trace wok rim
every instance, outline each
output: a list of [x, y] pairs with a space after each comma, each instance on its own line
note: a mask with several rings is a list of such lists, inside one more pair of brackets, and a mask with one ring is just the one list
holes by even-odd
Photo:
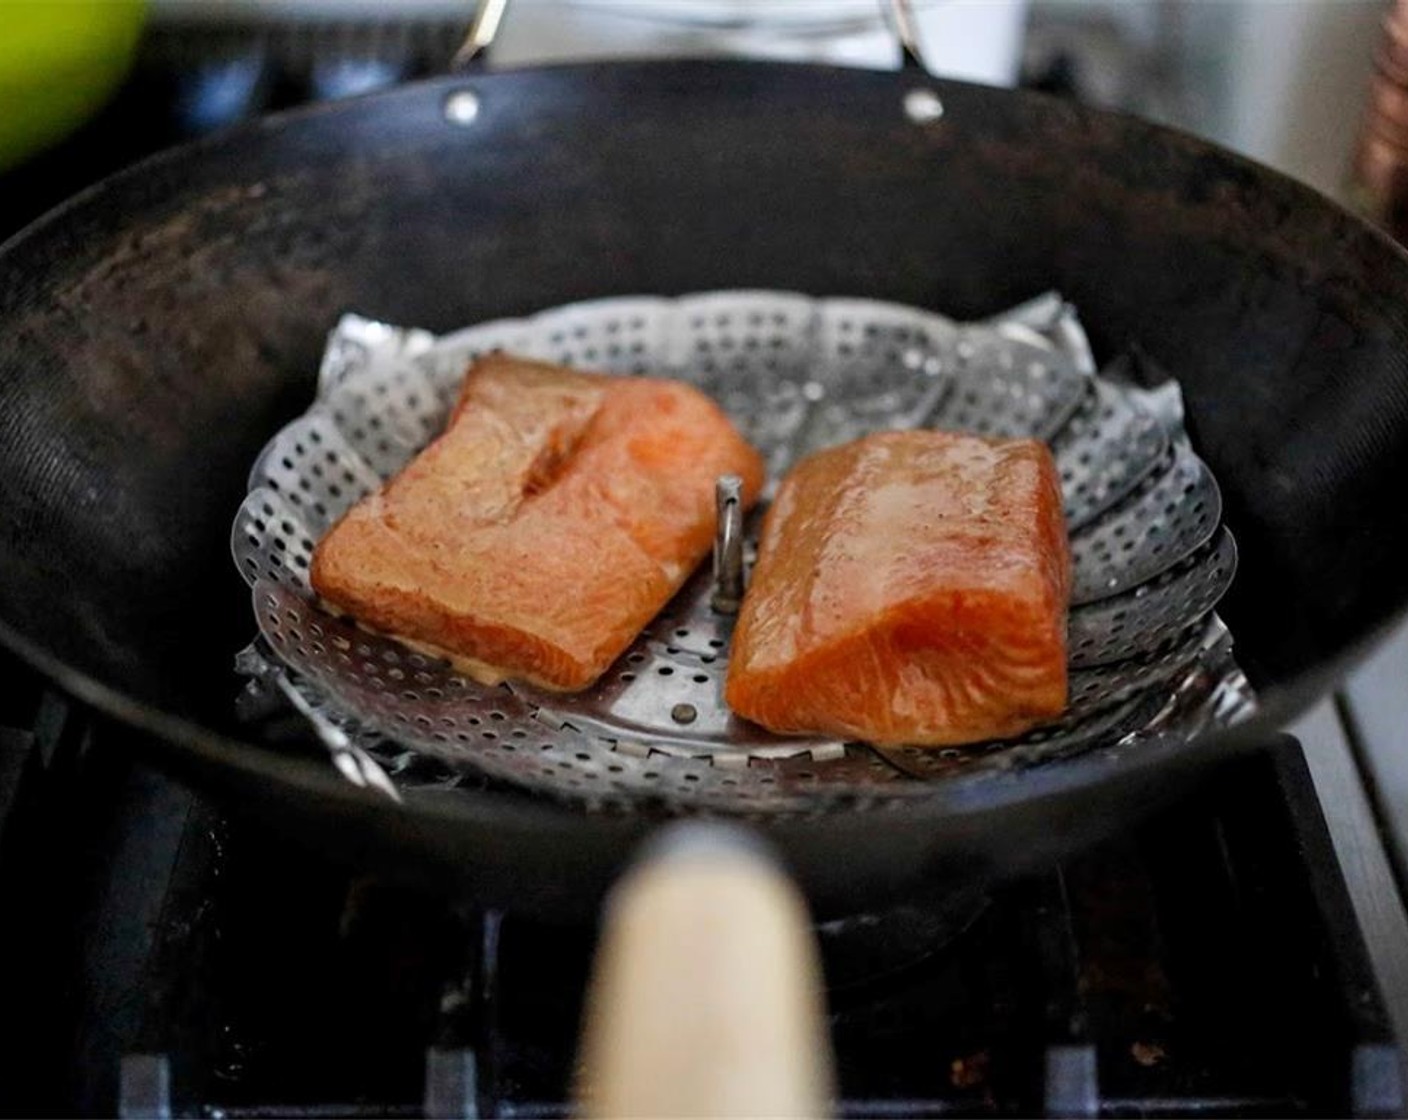
[[[1343, 204], [1303, 182], [1188, 131], [1151, 122], [1128, 113], [1081, 105], [1040, 93], [904, 72], [773, 60], [673, 59], [557, 63], [435, 77], [346, 99], [288, 109], [154, 153], [108, 175], [59, 203], [0, 243], [0, 259], [19, 252], [38, 235], [116, 189], [148, 177], [152, 170], [202, 158], [206, 152], [329, 117], [355, 114], [366, 105], [425, 96], [520, 75], [545, 73], [583, 80], [604, 69], [664, 74], [686, 67], [721, 72], [780, 70], [830, 75], [842, 79], [890, 81], [900, 91], [920, 82], [938, 91], [967, 90], [993, 96], [1059, 104], [1085, 118], [1119, 120], [1149, 136], [1218, 156], [1299, 197], [1306, 205], [1329, 209], [1339, 227], [1367, 237], [1402, 267], [1408, 268], [1408, 250]], [[663, 818], [595, 813], [570, 803], [494, 790], [461, 791], [453, 798], [420, 799], [412, 789], [404, 805], [395, 808], [375, 794], [355, 788], [319, 758], [287, 754], [256, 740], [233, 737], [136, 697], [68, 663], [0, 618], [0, 645], [80, 702], [150, 737], [143, 751], [179, 763], [185, 751], [197, 761], [333, 802], [411, 815], [430, 822], [556, 829], [562, 825], [626, 837]], [[988, 772], [944, 779], [884, 817], [907, 828], [958, 817], [974, 820], [1021, 804], [1131, 777], [1181, 761], [1263, 745], [1328, 691], [1408, 616], [1407, 598], [1387, 611], [1383, 621], [1332, 656], [1261, 694], [1258, 713], [1240, 724], [1154, 749], [1101, 748], [1005, 774]], [[874, 813], [847, 810], [806, 817], [781, 816], [760, 825], [766, 832], [799, 836], [846, 828], [842, 821], [875, 821]]]

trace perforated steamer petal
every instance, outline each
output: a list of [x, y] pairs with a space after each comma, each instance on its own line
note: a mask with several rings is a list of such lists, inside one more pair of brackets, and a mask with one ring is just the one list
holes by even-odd
[[[770, 292], [719, 292], [677, 299], [627, 298], [572, 305], [525, 319], [490, 323], [440, 338], [347, 316], [330, 337], [314, 406], [277, 435], [258, 459], [232, 533], [234, 559], [251, 587], [262, 640], [293, 674], [299, 696], [345, 745], [333, 753], [348, 774], [376, 758], [407, 782], [423, 757], [439, 760], [441, 781], [486, 777], [601, 808], [649, 804], [670, 810], [759, 813], [823, 811], [923, 796], [926, 781], [962, 770], [1025, 765], [1143, 734], [1187, 735], [1246, 711], [1251, 696], [1230, 657], [1230, 637], [1212, 610], [1233, 579], [1237, 557], [1215, 482], [1184, 436], [1177, 389], [1138, 390], [1112, 371], [1097, 375], [1079, 320], [1057, 297], [1043, 297], [983, 324], [961, 324], [924, 310], [877, 302]], [[881, 428], [929, 426], [1046, 439], [1059, 466], [1076, 573], [1070, 622], [1071, 706], [1059, 722], [1016, 740], [959, 750], [879, 750], [827, 740], [778, 737], [732, 716], [721, 700], [732, 618], [711, 608], [714, 582], [706, 564], [592, 690], [568, 697], [518, 685], [489, 688], [317, 607], [307, 585], [313, 542], [353, 503], [393, 474], [441, 428], [468, 361], [493, 349], [590, 368], [684, 378], [711, 393], [766, 456], [774, 480], [801, 454]], [[268, 677], [270, 664], [247, 655], [244, 667]]]

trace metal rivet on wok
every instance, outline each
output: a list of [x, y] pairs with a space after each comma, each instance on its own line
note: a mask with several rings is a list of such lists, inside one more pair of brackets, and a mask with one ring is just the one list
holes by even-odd
[[690, 724], [696, 720], [698, 713], [694, 705], [687, 703], [681, 703], [673, 706], [671, 716], [674, 721], [681, 724]]
[[443, 105], [443, 114], [446, 120], [454, 124], [465, 126], [472, 124], [478, 117], [480, 106], [479, 96], [472, 90], [465, 87], [451, 92], [445, 99]]
[[928, 123], [939, 120], [944, 115], [944, 108], [941, 100], [934, 91], [926, 88], [916, 88], [906, 94], [903, 102], [906, 115], [915, 123]]

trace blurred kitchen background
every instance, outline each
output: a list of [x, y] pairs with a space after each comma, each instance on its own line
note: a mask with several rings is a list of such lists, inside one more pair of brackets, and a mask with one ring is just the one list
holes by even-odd
[[[66, 191], [153, 148], [294, 103], [353, 94], [443, 70], [473, 8], [472, 0], [14, 0], [0, 0], [0, 89], [6, 109], [0, 133], [0, 232], [10, 232]], [[1192, 130], [1283, 169], [1333, 196], [1349, 198], [1348, 178], [1390, 6], [1380, 0], [912, 0], [920, 39], [935, 73], [997, 84], [1030, 86], [1135, 113]], [[898, 54], [884, 18], [885, 0], [513, 0], [491, 57], [493, 65], [621, 56], [726, 54], [893, 67]], [[1390, 143], [1378, 163], [1393, 162], [1398, 148]]]

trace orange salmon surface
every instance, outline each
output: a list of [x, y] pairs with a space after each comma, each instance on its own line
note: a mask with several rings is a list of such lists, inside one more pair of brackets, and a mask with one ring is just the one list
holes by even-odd
[[883, 432], [812, 455], [797, 465], [783, 482], [764, 525], [757, 562], [733, 637], [725, 694], [732, 711], [780, 733], [819, 733], [880, 744], [948, 745], [1012, 736], [1061, 714], [1067, 702], [1066, 614], [1070, 590], [1070, 562], [1058, 475], [1047, 447], [1031, 440], [992, 440], [940, 431]]
[[322, 598], [374, 629], [447, 655], [480, 680], [522, 679], [556, 690], [581, 690], [595, 681], [675, 593], [712, 546], [715, 522], [714, 483], [724, 473], [741, 475], [745, 502], [753, 503], [763, 483], [763, 461], [711, 399], [682, 382], [581, 372], [494, 354], [471, 365], [447, 430], [383, 487], [354, 506], [317, 545], [311, 567], [311, 585]]

